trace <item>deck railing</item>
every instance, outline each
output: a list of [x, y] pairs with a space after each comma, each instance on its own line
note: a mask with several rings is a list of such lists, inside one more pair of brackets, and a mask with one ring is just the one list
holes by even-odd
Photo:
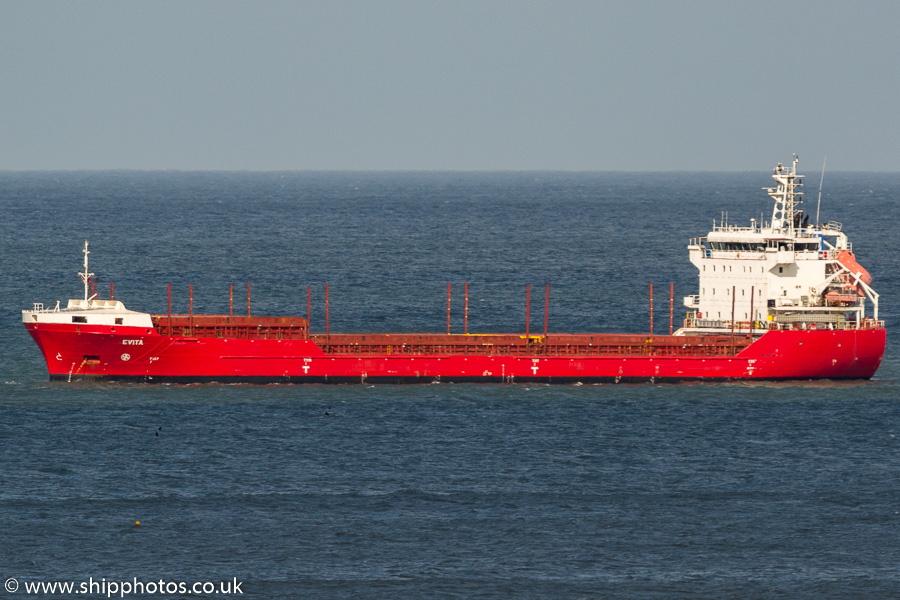
[[311, 339], [329, 355], [386, 356], [419, 356], [428, 355], [569, 357], [573, 358], [605, 356], [614, 357], [703, 357], [730, 356], [750, 344], [749, 336], [735, 337], [721, 335], [697, 336], [657, 336], [633, 334], [552, 334], [545, 336], [483, 335], [395, 334], [313, 334]]
[[229, 339], [308, 339], [308, 330], [306, 320], [298, 317], [273, 317], [263, 316], [255, 317], [220, 315], [153, 315], [152, 320], [156, 331], [163, 336], [200, 338], [207, 337]]
[[[885, 320], [867, 318], [862, 320], [857, 327], [857, 322], [841, 318], [833, 320], [817, 320], [815, 315], [807, 315], [805, 319], [800, 315], [793, 315], [791, 321], [757, 321], [752, 324], [752, 331], [757, 334], [770, 330], [813, 330], [822, 329], [826, 330], [885, 329]], [[731, 321], [725, 321], [688, 318], [683, 321], [686, 329], [719, 330], [726, 334], [731, 332]], [[748, 334], [751, 330], [751, 321], [735, 321], [734, 326], [735, 334]]]

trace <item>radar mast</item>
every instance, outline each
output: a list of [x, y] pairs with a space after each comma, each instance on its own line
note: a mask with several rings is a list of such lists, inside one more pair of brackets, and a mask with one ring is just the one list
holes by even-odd
[[797, 174], [796, 168], [799, 161], [798, 155], [794, 154], [792, 167], [788, 169], [779, 162], [774, 170], [773, 177], [777, 183], [777, 187], [763, 188], [775, 201], [772, 216], [772, 229], [784, 231], [788, 236], [793, 236], [796, 229], [800, 227], [798, 216], [801, 212], [798, 207], [802, 202], [802, 193], [799, 191], [803, 184], [802, 180], [803, 176]]
[[88, 240], [85, 240], [83, 249], [84, 257], [84, 272], [79, 272], [79, 274], [82, 279], [84, 286], [84, 297], [85, 301], [89, 300], [89, 283], [90, 279], [94, 274], [88, 271], [88, 256], [90, 253], [88, 249]]

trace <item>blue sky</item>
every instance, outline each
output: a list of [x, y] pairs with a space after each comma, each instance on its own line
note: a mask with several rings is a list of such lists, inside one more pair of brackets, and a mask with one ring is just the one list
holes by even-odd
[[798, 152], [808, 171], [827, 157], [830, 170], [900, 171], [900, 112], [895, 108], [900, 91], [900, 3], [883, 1], [593, 1], [296, 1], [220, 2], [3, 2], [0, 9], [0, 170], [63, 169], [293, 170], [764, 170]]

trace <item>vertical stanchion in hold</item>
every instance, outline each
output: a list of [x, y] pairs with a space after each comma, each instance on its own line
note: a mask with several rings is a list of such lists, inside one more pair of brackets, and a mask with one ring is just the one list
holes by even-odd
[[464, 294], [465, 298], [464, 309], [464, 333], [468, 335], [468, 284], [469, 283], [465, 282], [464, 287]]
[[452, 283], [448, 282], [447, 293], [447, 334], [450, 335], [450, 322], [451, 300], [451, 284]]
[[528, 284], [526, 288], [526, 344], [528, 343], [528, 339], [530, 331], [529, 327], [530, 321], [530, 284]]
[[650, 329], [650, 334], [653, 335], [654, 328], [653, 323], [653, 285], [651, 282], [649, 285], [649, 307]]
[[233, 316], [233, 284], [229, 284], [229, 316]]
[[549, 304], [549, 291], [550, 287], [548, 283], [546, 286], [545, 303], [544, 326], [544, 337], [546, 338], [548, 331], [548, 326]]
[[249, 280], [247, 283], [247, 316], [250, 317], [251, 315], [251, 286]]
[[111, 280], [110, 285], [110, 300], [114, 300], [114, 284]]
[[670, 318], [669, 335], [673, 335], [674, 315], [674, 283], [670, 283]]
[[550, 285], [548, 282], [547, 287], [547, 291], [544, 295], [544, 337], [547, 338], [547, 324], [550, 319]]
[[326, 348], [330, 347], [330, 332], [329, 309], [329, 302], [328, 283], [325, 283], [325, 309], [326, 331]]
[[310, 330], [311, 302], [311, 286], [308, 286], [307, 293], [307, 311], [306, 315], [307, 321], [306, 327], [307, 331], [307, 339], [309, 339], [311, 328]]
[[192, 307], [193, 303], [193, 288], [192, 284], [189, 284], [189, 325], [191, 332], [191, 336], [193, 336], [193, 311]]
[[168, 307], [167, 311], [168, 325], [168, 333], [170, 337], [172, 334], [171, 311], [171, 282], [168, 285]]

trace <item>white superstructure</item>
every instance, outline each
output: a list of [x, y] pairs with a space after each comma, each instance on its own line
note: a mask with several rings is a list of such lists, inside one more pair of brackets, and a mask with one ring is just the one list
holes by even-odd
[[801, 209], [803, 177], [796, 170], [798, 160], [795, 154], [792, 166], [788, 168], [779, 163], [774, 170], [775, 187], [764, 188], [775, 201], [771, 221], [762, 223], [751, 220], [750, 227], [732, 225], [724, 218], [704, 237], [690, 239], [688, 247], [691, 261], [699, 270], [699, 294], [683, 298], [685, 306], [692, 310], [680, 334], [733, 328], [746, 332], [752, 325], [753, 331], [774, 328], [858, 328], [864, 324], [867, 298], [872, 304], [874, 319], [878, 320], [878, 294], [870, 287], [871, 277], [856, 261], [850, 244], [839, 223], [811, 224]]

